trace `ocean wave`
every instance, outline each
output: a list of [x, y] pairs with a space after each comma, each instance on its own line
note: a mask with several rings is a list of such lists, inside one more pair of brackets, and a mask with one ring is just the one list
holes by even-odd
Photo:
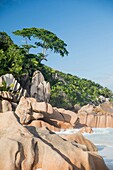
[[73, 134], [78, 132], [80, 130], [78, 129], [66, 129], [68, 130], [61, 129], [61, 131], [59, 132], [54, 132], [57, 134], [68, 134], [66, 135], [70, 134]]

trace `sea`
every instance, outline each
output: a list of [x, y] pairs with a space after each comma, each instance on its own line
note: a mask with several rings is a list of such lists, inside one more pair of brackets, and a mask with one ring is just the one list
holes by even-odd
[[[93, 128], [94, 133], [90, 134], [89, 133], [85, 133], [83, 134], [84, 136], [85, 137], [91, 141], [97, 146], [98, 150], [98, 154], [103, 157], [104, 160], [106, 164], [109, 169], [109, 170], [113, 170], [113, 128]], [[70, 129], [68, 130], [63, 130], [60, 132], [57, 133], [60, 134], [58, 133], [62, 134], [72, 134], [77, 132], [79, 130], [75, 129]]]

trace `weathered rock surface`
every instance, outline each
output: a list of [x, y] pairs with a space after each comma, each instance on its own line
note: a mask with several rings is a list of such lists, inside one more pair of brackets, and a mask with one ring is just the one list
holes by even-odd
[[77, 123], [78, 120], [77, 115], [76, 113], [69, 110], [66, 110], [62, 108], [57, 109], [59, 108], [56, 108], [56, 109], [63, 117], [65, 122], [71, 123], [72, 126], [75, 127]]
[[[57, 128], [61, 129], [65, 129], [75, 127], [78, 121], [78, 119], [76, 113], [73, 112], [68, 110], [62, 109], [53, 108], [49, 103], [41, 102], [37, 102], [36, 99], [32, 98], [22, 97], [16, 109], [16, 113], [20, 119], [20, 122], [23, 124], [29, 124], [30, 122], [30, 125], [34, 124], [34, 122], [32, 123], [33, 120], [35, 120], [35, 123], [36, 127], [41, 127], [45, 124], [42, 122], [46, 122], [48, 128], [48, 123], [49, 125], [50, 123], [49, 128], [51, 127], [52, 129], [50, 130], [54, 130], [52, 126], [54, 126], [56, 130]], [[39, 121], [42, 120], [44, 121]]]
[[93, 133], [94, 132], [91, 127], [83, 127], [78, 131], [81, 133]]
[[[56, 134], [52, 133], [46, 129], [45, 130], [39, 129], [37, 129], [38, 135], [40, 136], [41, 142], [39, 142], [40, 146], [41, 146], [42, 150], [39, 149], [39, 155], [41, 155], [41, 157], [39, 157], [39, 161], [36, 167], [37, 168], [42, 168], [42, 170], [45, 170], [45, 166], [47, 170], [54, 170], [52, 169], [59, 170], [69, 170], [67, 169], [74, 170], [95, 170], [99, 170], [102, 166], [103, 170], [107, 168], [101, 161], [101, 157], [96, 154], [92, 152], [86, 152], [77, 146], [73, 144], [69, 141], [64, 140]], [[87, 163], [89, 162], [92, 162], [91, 164]], [[94, 157], [96, 158], [94, 161]], [[94, 162], [96, 163], [93, 164], [93, 162]]]
[[6, 91], [0, 91], [0, 98], [5, 99], [9, 101], [12, 101], [13, 99], [13, 97], [11, 93]]
[[46, 127], [53, 131], [60, 131], [60, 128], [56, 125], [58, 124], [54, 125], [54, 124], [52, 121], [53, 124], [48, 123], [42, 120], [33, 120], [32, 122], [27, 125], [28, 126], [33, 126], [37, 128], [41, 128]]
[[78, 114], [80, 113], [83, 114], [81, 113], [86, 114], [84, 113], [89, 114], [94, 113], [94, 110], [95, 106], [93, 105], [88, 104], [86, 105], [85, 105], [82, 107], [81, 108], [78, 112]]
[[105, 115], [91, 114], [83, 114], [85, 115], [81, 114], [79, 116], [80, 125], [81, 123], [84, 127], [86, 125], [92, 127], [104, 128], [109, 127], [113, 128], [113, 115]]
[[98, 106], [88, 105], [82, 107], [78, 112], [78, 114], [80, 126], [82, 125], [83, 126], [87, 126], [85, 125], [92, 127], [104, 128], [109, 127], [113, 127], [113, 102], [106, 102]]
[[6, 112], [2, 114], [0, 114], [0, 169], [3, 170], [29, 170], [33, 169], [34, 160], [35, 156], [36, 143], [33, 138], [33, 135], [29, 133], [27, 129], [26, 129], [20, 124], [18, 122], [13, 112]]
[[74, 110], [77, 114], [78, 112], [81, 108], [78, 104], [75, 104], [74, 106]]
[[49, 102], [50, 96], [50, 83], [45, 81], [43, 76], [41, 72], [37, 70], [37, 71], [34, 72], [32, 79], [30, 91], [30, 96], [35, 98], [37, 101], [41, 101], [42, 103], [42, 101], [47, 102]]
[[41, 128], [27, 127], [27, 129], [21, 125], [16, 117], [15, 113], [10, 111], [11, 112], [7, 112], [0, 114], [0, 169], [3, 170], [37, 170], [35, 169], [40, 168], [43, 170], [54, 170], [52, 169], [59, 170], [98, 170], [102, 169], [103, 170], [107, 170], [107, 168], [102, 158], [98, 155], [93, 152], [89, 151], [91, 152], [84, 151], [80, 148], [69, 141], [63, 139], [59, 136], [57, 135], [45, 128]]
[[12, 105], [10, 101], [6, 100], [1, 100], [0, 103], [0, 112], [3, 112], [12, 111]]
[[12, 94], [6, 91], [0, 91], [0, 112], [12, 111], [12, 103], [11, 102], [13, 98]]
[[[80, 132], [77, 132], [77, 133], [66, 135], [60, 135], [61, 137], [69, 141], [74, 142], [75, 142], [75, 144], [76, 146], [76, 143], [81, 144], [82, 148], [84, 149], [85, 148], [85, 150], [90, 151], [97, 152], [98, 150], [94, 144], [83, 136]], [[84, 145], [85, 147], [83, 147]]]
[[102, 112], [104, 114], [108, 113], [111, 114], [109, 113], [113, 114], [113, 102], [105, 102], [101, 104], [97, 107], [96, 107], [98, 112]]
[[[2, 81], [5, 81], [6, 85], [6, 87], [10, 89], [10, 91], [12, 91], [13, 92], [11, 96], [12, 96], [12, 100], [16, 102], [18, 102], [21, 97], [23, 96], [27, 96], [27, 90], [22, 88], [20, 85], [21, 84], [17, 82], [17, 81], [12, 74], [6, 74], [1, 76]], [[7, 100], [9, 97], [9, 96], [7, 96]], [[4, 92], [0, 92], [1, 94]], [[8, 93], [4, 93], [6, 94]], [[8, 94], [9, 95], [11, 93]]]
[[16, 113], [20, 119], [20, 121], [22, 124], [26, 124], [33, 120], [37, 120], [48, 116], [49, 118], [49, 114], [52, 114], [53, 112], [52, 106], [50, 104], [43, 102], [37, 102], [36, 99], [32, 98], [30, 98], [22, 97], [20, 100], [20, 101], [17, 107], [15, 113], [16, 111]]

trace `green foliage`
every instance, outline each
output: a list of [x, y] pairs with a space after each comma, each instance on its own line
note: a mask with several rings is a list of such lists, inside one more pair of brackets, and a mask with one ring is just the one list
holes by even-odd
[[21, 46], [23, 47], [23, 48], [27, 55], [28, 53], [29, 55], [29, 50], [32, 48], [36, 48], [36, 46], [29, 44], [31, 45], [25, 44]]
[[22, 74], [23, 64], [23, 62], [25, 59], [24, 53], [23, 55], [21, 49], [18, 48], [14, 45], [13, 45], [9, 47], [6, 52], [7, 58], [7, 60], [9, 68], [10, 73], [11, 73], [15, 75], [18, 74], [16, 75]]
[[4, 32], [0, 32], [0, 49], [3, 49], [1, 50], [6, 51], [9, 46], [13, 44], [13, 41], [11, 39], [7, 34], [7, 33]]
[[0, 91], [8, 91], [6, 84], [6, 82], [4, 80], [1, 85], [0, 83]]
[[20, 49], [16, 47], [13, 43], [13, 45], [9, 46], [6, 51], [0, 50], [0, 69], [1, 67], [0, 71], [0, 75], [7, 73], [14, 73], [12, 74], [17, 75], [22, 74], [23, 61], [25, 57], [22, 53]]
[[[0, 46], [1, 47], [0, 52], [0, 76], [7, 73], [11, 73], [16, 77], [21, 77], [22, 74], [29, 74], [31, 76], [34, 70], [36, 70], [39, 65], [39, 62], [37, 58], [37, 55], [33, 54], [26, 54], [28, 53], [24, 50], [26, 49], [21, 48], [14, 44], [12, 40], [10, 38], [6, 33], [3, 33], [4, 36], [5, 34], [5, 39], [0, 38], [0, 42], [2, 46]], [[0, 34], [2, 35], [2, 33]], [[2, 41], [3, 39], [3, 43]], [[29, 46], [28, 48], [30, 48]]]
[[49, 81], [51, 85], [51, 96], [50, 103], [54, 106], [58, 107], [62, 107], [66, 109], [73, 109], [75, 104], [82, 106], [89, 103], [93, 103], [98, 105], [100, 101], [99, 100], [99, 96], [103, 96], [110, 99], [111, 101], [113, 98], [113, 93], [109, 89], [105, 87], [105, 88], [98, 84], [89, 80], [85, 79], [80, 79], [80, 78], [76, 76], [72, 76], [71, 74], [65, 74], [61, 72], [53, 70], [52, 68], [48, 67], [43, 65], [43, 67], [41, 70], [45, 77], [47, 81]]
[[0, 91], [9, 91], [10, 89], [10, 88], [14, 87], [14, 84], [12, 84], [9, 86], [6, 85], [8, 84], [4, 81], [3, 80], [1, 85], [0, 83]]
[[[48, 49], [49, 50], [50, 50], [54, 52], [55, 53], [59, 53], [62, 57], [69, 54], [68, 53], [68, 52], [66, 48], [67, 44], [62, 40], [58, 38], [55, 34], [47, 30], [40, 28], [23, 28], [25, 29], [14, 31], [16, 32], [12, 32], [16, 35], [23, 36], [24, 38], [28, 38], [30, 41], [32, 37], [36, 39], [35, 45], [29, 47], [37, 48], [40, 47], [42, 48], [42, 52], [37, 55], [39, 58], [40, 63], [43, 60], [48, 60], [46, 59], [48, 54], [46, 53]], [[27, 45], [27, 41], [26, 40], [26, 45], [24, 47], [28, 50], [29, 45]]]
[[[27, 74], [31, 77], [33, 72], [37, 69], [41, 71], [47, 81], [50, 82], [51, 86], [51, 97], [50, 102], [53, 106], [62, 107], [66, 109], [73, 109], [75, 104], [81, 105], [82, 106], [85, 104], [92, 103], [99, 104], [99, 96], [103, 96], [110, 99], [111, 100], [113, 100], [113, 94], [108, 88], [104, 88], [100, 85], [96, 83], [86, 79], [80, 79], [80, 78], [76, 76], [72, 76], [71, 74], [65, 74], [61, 72], [55, 70], [42, 64], [41, 63], [42, 60], [46, 59], [47, 56], [46, 51], [50, 49], [51, 50], [52, 50], [56, 53], [60, 53], [61, 57], [62, 56], [69, 54], [65, 47], [68, 46], [54, 34], [48, 31], [43, 29], [33, 28], [28, 28], [30, 29], [26, 29], [20, 30], [15, 32], [16, 35], [20, 35], [26, 38], [31, 39], [31, 37], [37, 38], [39, 42], [35, 42], [35, 45], [30, 45], [26, 44], [21, 47], [23, 48], [21, 48], [14, 44], [10, 37], [5, 33], [0, 32], [0, 76], [7, 73], [11, 73], [18, 79], [20, 79], [23, 74]], [[30, 54], [29, 51], [32, 48], [36, 48], [36, 46], [42, 48], [42, 52], [37, 54]], [[6, 90], [7, 92], [7, 88], [5, 84], [2, 84], [2, 86], [0, 86], [0, 90]]]
[[[10, 37], [4, 32], [0, 32], [0, 75], [8, 73], [12, 73], [13, 75], [17, 77], [27, 73], [31, 78], [33, 72], [38, 68], [38, 69], [42, 66], [41, 61], [43, 60], [47, 60], [46, 58], [48, 54], [46, 54], [46, 51], [50, 49], [56, 53], [60, 53], [61, 56], [68, 55], [68, 52], [65, 47], [67, 46], [65, 43], [54, 34], [51, 32], [50, 31], [38, 28], [23, 28], [25, 29], [15, 31], [14, 34], [16, 35], [20, 35], [24, 37], [26, 41], [26, 44], [22, 45], [22, 48], [21, 48], [14, 44]], [[42, 52], [37, 54], [33, 54], [29, 53], [29, 50], [32, 48], [38, 48], [36, 47], [40, 47], [42, 48]], [[27, 44], [27, 39], [31, 40], [32, 37], [38, 40], [39, 41], [36, 41], [34, 45], [30, 44]]]

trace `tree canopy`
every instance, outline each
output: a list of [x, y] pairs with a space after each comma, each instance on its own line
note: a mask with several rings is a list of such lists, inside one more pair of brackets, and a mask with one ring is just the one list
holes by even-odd
[[[41, 67], [42, 67], [41, 61], [43, 60], [47, 60], [47, 55], [49, 54], [46, 52], [50, 50], [56, 53], [59, 53], [61, 56], [68, 55], [68, 51], [66, 49], [67, 44], [65, 44], [63, 40], [59, 39], [55, 34], [47, 30], [38, 28], [23, 28], [22, 30], [18, 30], [12, 33], [16, 34], [14, 35], [19, 35], [25, 38], [26, 43], [20, 47], [14, 43], [8, 35], [4, 32], [0, 32], [0, 66], [1, 70], [0, 71], [0, 75], [7, 73], [12, 73], [16, 76], [21, 76], [21, 75], [26, 73], [31, 77], [33, 72]], [[38, 48], [39, 46], [38, 54], [34, 54], [29, 52], [30, 49], [33, 48]], [[33, 37], [35, 41], [34, 44], [28, 44], [28, 40], [31, 40]], [[40, 53], [40, 48], [42, 48], [42, 50]]]
[[30, 75], [32, 75], [32, 72], [37, 69], [37, 67], [39, 63], [36, 58], [35, 56], [36, 56], [35, 54], [29, 55], [29, 58], [28, 56], [25, 51], [25, 50], [21, 48], [15, 44], [13, 42], [9, 36], [4, 32], [0, 32], [0, 76], [7, 73], [11, 73], [15, 76], [21, 76], [21, 75], [26, 73]]
[[[104, 88], [98, 84], [95, 83], [89, 80], [83, 79], [78, 78], [77, 76], [73, 76], [69, 74], [65, 74], [61, 72], [52, 69], [52, 68], [48, 67], [41, 63], [40, 64], [39, 55], [35, 54], [30, 54], [29, 51], [30, 48], [34, 48], [36, 47], [36, 43], [40, 43], [38, 42], [44, 43], [44, 38], [42, 42], [42, 37], [46, 35], [41, 34], [37, 40], [41, 40], [32, 45], [26, 43], [22, 48], [15, 44], [14, 43], [8, 35], [4, 32], [0, 32], [0, 76], [7, 73], [12, 73], [18, 81], [21, 80], [22, 75], [25, 74], [29, 75], [30, 79], [32, 77], [32, 73], [36, 70], [40, 70], [43, 74], [46, 80], [50, 82], [51, 86], [51, 94], [50, 103], [54, 106], [58, 107], [62, 107], [66, 109], [73, 109], [75, 104], [82, 105], [90, 103], [98, 104], [101, 102], [99, 98], [99, 96], [103, 96], [112, 100], [113, 100], [113, 94], [108, 88]], [[25, 36], [23, 31], [22, 36], [30, 40], [33, 35], [35, 38], [35, 34], [31, 34], [28, 30], [27, 34], [25, 30]], [[44, 50], [46, 47], [46, 52], [49, 48], [49, 45], [47, 49], [46, 45], [48, 44], [46, 43], [42, 49]], [[5, 85], [0, 89], [3, 90], [7, 90]], [[40, 58], [42, 54], [42, 58], [44, 53], [40, 53]], [[54, 45], [53, 48], [51, 47], [54, 51]], [[26, 33], [27, 35], [29, 37], [26, 37]], [[53, 37], [55, 36], [52, 33]], [[41, 36], [41, 39], [39, 39], [40, 37]]]
[[[22, 48], [25, 48], [27, 52], [28, 52], [30, 48], [36, 48], [41, 47], [42, 49], [42, 51], [37, 55], [40, 62], [43, 60], [47, 60], [47, 55], [48, 55], [47, 51], [50, 50], [54, 52], [55, 53], [59, 53], [62, 57], [66, 55], [68, 55], [68, 53], [67, 48], [66, 50], [67, 45], [64, 41], [59, 38], [53, 33], [49, 31], [42, 28], [36, 28], [32, 27], [34, 28], [24, 28], [21, 30], [17, 30], [13, 32], [16, 35], [21, 36], [25, 38], [26, 38], [25, 40], [26, 44], [22, 46], [24, 47]], [[28, 45], [27, 43], [27, 39], [32, 40], [31, 39], [31, 38], [35, 38], [36, 40], [34, 44], [35, 45]]]

